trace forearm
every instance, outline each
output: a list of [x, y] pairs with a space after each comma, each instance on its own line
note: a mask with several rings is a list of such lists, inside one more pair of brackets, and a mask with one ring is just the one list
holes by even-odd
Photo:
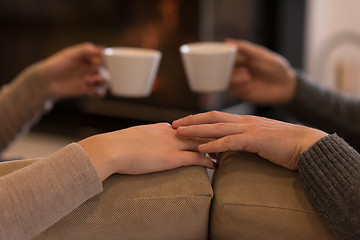
[[344, 141], [336, 135], [329, 135], [319, 141], [308, 150], [301, 155], [299, 162], [299, 172], [301, 180], [309, 198], [328, 224], [329, 226], [339, 239], [356, 239], [360, 238], [360, 181], [360, 155]]
[[335, 132], [340, 136], [344, 138], [348, 143], [354, 147], [360, 146], [360, 125], [355, 123], [360, 122], [360, 100], [353, 98], [343, 96], [327, 89], [321, 88], [308, 80], [304, 74], [299, 73], [298, 78], [298, 83], [295, 96], [291, 103], [285, 106], [285, 110], [300, 121], [311, 126], [325, 131], [331, 133]]
[[[2, 214], [0, 216], [0, 239], [30, 239], [43, 231], [68, 214], [85, 201], [102, 191], [102, 184], [91, 162], [81, 147], [77, 144], [71, 144], [48, 157], [38, 161], [26, 167], [4, 176], [0, 177], [0, 210]], [[9, 163], [1, 163], [0, 168], [9, 168]]]
[[19, 74], [11, 83], [3, 87], [0, 92], [0, 152], [15, 138], [17, 134], [28, 127], [30, 127], [41, 115], [46, 108], [46, 104], [51, 102], [49, 100], [51, 96], [44, 80], [40, 75], [37, 69], [36, 65], [32, 65]]

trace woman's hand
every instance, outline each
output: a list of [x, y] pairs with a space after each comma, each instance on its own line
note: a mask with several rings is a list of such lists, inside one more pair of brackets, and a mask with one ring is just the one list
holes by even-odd
[[84, 43], [66, 48], [44, 60], [38, 64], [40, 76], [44, 78], [53, 97], [59, 99], [63, 98], [78, 97], [87, 95], [92, 96], [103, 96], [105, 93], [105, 80], [98, 71], [100, 65], [101, 66], [103, 61], [102, 56], [103, 48], [90, 43]]
[[173, 122], [173, 128], [177, 129], [178, 134], [183, 137], [196, 138], [206, 138], [204, 139], [214, 138], [215, 140], [199, 145], [198, 150], [203, 153], [215, 153], [234, 150], [243, 150], [255, 153], [281, 166], [294, 170], [298, 168], [298, 161], [300, 154], [306, 150], [321, 138], [328, 134], [316, 129], [255, 116], [242, 116], [219, 112], [214, 111], [186, 117]]
[[227, 42], [236, 46], [238, 50], [237, 53], [235, 65], [231, 79], [230, 92], [233, 96], [242, 100], [249, 101], [261, 105], [279, 105], [288, 103], [293, 98], [295, 91], [297, 79], [295, 70], [293, 69], [285, 58], [261, 46], [245, 41], [227, 40]]
[[211, 159], [197, 152], [197, 146], [203, 141], [199, 140], [184, 138], [179, 136], [169, 123], [160, 123], [158, 124], [132, 127], [114, 132], [97, 135], [90, 137], [79, 142], [90, 158], [98, 172], [100, 178], [103, 180], [114, 173], [129, 174], [140, 174], [161, 171], [189, 165], [198, 165], [213, 169], [215, 165]]

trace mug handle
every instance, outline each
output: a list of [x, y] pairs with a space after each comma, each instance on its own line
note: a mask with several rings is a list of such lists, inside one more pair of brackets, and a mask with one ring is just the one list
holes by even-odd
[[107, 68], [103, 65], [99, 67], [98, 70], [98, 71], [103, 78], [108, 82], [110, 81], [111, 77], [109, 72]]
[[105, 83], [104, 84], [100, 86], [96, 86], [94, 89], [94, 90], [97, 94], [101, 96], [105, 96], [108, 90], [110, 82], [109, 82], [111, 77], [109, 72], [105, 66], [104, 65], [100, 65], [102, 66], [98, 67], [98, 72], [102, 77], [105, 81]]

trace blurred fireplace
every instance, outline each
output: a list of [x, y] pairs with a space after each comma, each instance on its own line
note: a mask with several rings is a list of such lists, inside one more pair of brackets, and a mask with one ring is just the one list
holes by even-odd
[[[58, 103], [53, 112], [46, 117], [46, 121], [70, 124], [76, 122], [82, 126], [87, 124], [91, 127], [118, 128], [119, 122], [129, 120], [135, 124], [139, 121], [144, 122], [171, 121], [179, 117], [196, 112], [227, 107], [235, 102], [224, 94], [213, 94], [201, 95], [193, 93], [189, 90], [178, 50], [181, 44], [196, 41], [221, 41], [227, 37], [248, 39], [265, 45], [275, 50], [281, 50], [278, 45], [283, 40], [277, 26], [285, 19], [278, 18], [286, 11], [283, 6], [297, 7], [300, 18], [304, 7], [304, 1], [292, 0], [285, 1], [279, 0], [269, 2], [265, 0], [108, 0], [54, 0], [50, 1], [38, 0], [29, 1], [13, 0], [0, 2], [1, 59], [0, 80], [3, 84], [13, 79], [16, 74], [28, 65], [46, 57], [66, 46], [86, 41], [107, 46], [131, 46], [160, 49], [163, 55], [153, 92], [149, 98], [135, 99], [121, 98], [109, 95], [104, 99], [79, 99]], [[288, 21], [286, 27], [290, 29], [297, 20]]]

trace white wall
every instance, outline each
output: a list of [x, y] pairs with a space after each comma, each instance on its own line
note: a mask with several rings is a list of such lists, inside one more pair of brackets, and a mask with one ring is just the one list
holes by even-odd
[[360, 69], [360, 55], [360, 0], [308, 0], [307, 10], [305, 40], [305, 69], [318, 82], [331, 88], [336, 88], [340, 87], [345, 92], [360, 92]]

